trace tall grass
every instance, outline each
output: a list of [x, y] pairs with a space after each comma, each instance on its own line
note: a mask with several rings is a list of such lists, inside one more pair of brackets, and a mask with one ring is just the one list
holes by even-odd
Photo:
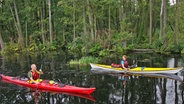
[[82, 57], [81, 59], [77, 60], [72, 60], [68, 63], [71, 64], [75, 64], [86, 65], [90, 63], [98, 63], [99, 62], [99, 58], [94, 57], [90, 56], [86, 57]]

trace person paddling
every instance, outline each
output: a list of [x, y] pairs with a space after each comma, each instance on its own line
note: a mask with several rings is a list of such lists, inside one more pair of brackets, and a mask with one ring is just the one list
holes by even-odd
[[124, 69], [128, 70], [129, 66], [127, 59], [127, 57], [128, 56], [124, 55], [123, 54], [121, 63], [122, 69]]
[[31, 65], [31, 69], [28, 73], [28, 76], [30, 80], [29, 83], [34, 83], [38, 84], [39, 83], [38, 79], [39, 79], [41, 74], [43, 74], [42, 70], [40, 69], [38, 72], [36, 65], [34, 64]]

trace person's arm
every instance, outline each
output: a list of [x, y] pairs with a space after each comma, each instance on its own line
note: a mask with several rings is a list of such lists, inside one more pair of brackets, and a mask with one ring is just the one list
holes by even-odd
[[121, 61], [122, 68], [125, 69], [126, 69], [124, 65], [124, 61]]
[[40, 68], [39, 72], [38, 70], [35, 71], [39, 74], [43, 74], [43, 72]]

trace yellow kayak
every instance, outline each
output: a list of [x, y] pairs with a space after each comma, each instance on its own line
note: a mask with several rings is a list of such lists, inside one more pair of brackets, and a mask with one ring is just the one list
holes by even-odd
[[158, 68], [144, 67], [138, 67], [132, 68], [128, 70], [125, 70], [121, 68], [117, 68], [113, 67], [110, 65], [96, 64], [94, 64], [90, 63], [91, 67], [91, 68], [100, 69], [105, 69], [112, 72], [122, 73], [126, 73], [139, 74], [144, 73], [142, 74], [147, 73], [174, 73], [172, 74], [177, 73], [183, 69], [183, 67], [173, 68]]

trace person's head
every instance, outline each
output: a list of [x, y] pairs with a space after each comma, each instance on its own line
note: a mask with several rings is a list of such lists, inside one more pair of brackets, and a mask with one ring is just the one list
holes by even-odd
[[32, 71], [36, 71], [36, 67], [37, 68], [35, 64], [32, 64], [31, 67]]
[[122, 57], [123, 60], [126, 60], [127, 58], [126, 54], [125, 56], [124, 54]]

